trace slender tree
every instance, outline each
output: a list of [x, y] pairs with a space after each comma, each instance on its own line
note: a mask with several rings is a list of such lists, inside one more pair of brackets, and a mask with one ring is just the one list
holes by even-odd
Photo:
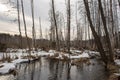
[[58, 30], [56, 18], [55, 12], [54, 1], [55, 0], [52, 0], [52, 10], [53, 14], [54, 24], [56, 31], [56, 37], [57, 41], [56, 39], [57, 46], [57, 50], [60, 50], [59, 45], [60, 47], [59, 43]]
[[27, 34], [27, 30], [25, 17], [24, 9], [23, 0], [21, 0], [22, 11], [23, 17], [24, 26], [26, 39], [27, 39], [27, 43], [29, 50], [29, 54], [31, 55], [30, 51], [31, 51], [29, 39]]
[[36, 51], [36, 39], [35, 41], [36, 38], [35, 27], [34, 14], [34, 2], [35, 1], [31, 0], [31, 7], [32, 19], [33, 24], [32, 27], [32, 31], [33, 43], [33, 49], [34, 47]]
[[68, 0], [67, 7], [67, 26], [68, 30], [67, 35], [67, 47], [69, 54], [70, 52], [70, 31], [71, 33], [70, 28], [71, 24], [70, 26], [71, 22], [71, 13], [70, 0]]
[[120, 0], [118, 0], [119, 8], [120, 6]]
[[18, 18], [18, 25], [20, 38], [20, 48], [22, 48], [22, 35], [21, 30], [20, 17], [20, 11], [19, 4], [19, 0], [17, 0], [17, 6]]
[[39, 18], [39, 22], [40, 28], [40, 39], [44, 38], [43, 37], [42, 32], [41, 20], [40, 16]]

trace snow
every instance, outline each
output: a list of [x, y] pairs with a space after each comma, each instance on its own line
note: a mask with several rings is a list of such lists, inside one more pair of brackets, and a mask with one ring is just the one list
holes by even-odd
[[49, 52], [41, 51], [42, 52], [38, 52], [37, 55], [42, 56], [46, 56], [55, 54], [53, 52]]
[[114, 73], [115, 75], [120, 76], [120, 73]]
[[[84, 58], [88, 58], [91, 57], [87, 54], [89, 53], [83, 52], [82, 54], [78, 54], [73, 56], [74, 55], [69, 55], [67, 52], [66, 54], [61, 52], [62, 53], [59, 52], [55, 52], [60, 54], [58, 55], [59, 56], [54, 58], [58, 59], [64, 59], [63, 56], [66, 56], [67, 58], [74, 59]], [[55, 55], [55, 53], [50, 53], [49, 56], [51, 57]]]
[[0, 68], [0, 74], [5, 74], [9, 72], [9, 70], [14, 70], [15, 68], [15, 64], [11, 63], [4, 63], [0, 65], [1, 66], [2, 66], [4, 67]]
[[71, 59], [83, 58], [89, 58], [89, 57], [88, 53], [82, 53], [81, 55], [75, 56], [70, 56]]
[[55, 53], [57, 51], [53, 50], [49, 50], [48, 52], [51, 53]]
[[[41, 56], [52, 57], [58, 59], [65, 59], [64, 56], [71, 59], [75, 59], [86, 58], [90, 58], [92, 56], [100, 56], [99, 52], [86, 50], [85, 51], [75, 50], [71, 50], [72, 53], [74, 53], [69, 55], [68, 53], [60, 52], [53, 50], [49, 50], [48, 52], [39, 50], [40, 51], [31, 51], [31, 55], [41, 57]], [[0, 66], [4, 66], [0, 68], [0, 74], [4, 74], [9, 73], [10, 70], [15, 70], [16, 69], [16, 65], [20, 63], [27, 62], [30, 60], [26, 59], [22, 59], [22, 56], [26, 56], [29, 55], [24, 48], [23, 50], [20, 49], [14, 49], [16, 50], [12, 49], [9, 49], [7, 55], [5, 52], [4, 56], [6, 57], [6, 55], [10, 56], [12, 59], [16, 59], [12, 61], [10, 62], [12, 63], [4, 63], [0, 64]], [[120, 60], [118, 59], [116, 59], [115, 62], [117, 65], [120, 65]], [[0, 52], [0, 59], [2, 59], [3, 55], [4, 54]], [[57, 57], [55, 57], [56, 53], [58, 54]], [[17, 59], [14, 58], [18, 57], [18, 59]], [[30, 59], [31, 61], [34, 59]]]
[[30, 60], [26, 59], [17, 59], [11, 62], [15, 64], [16, 64], [24, 62], [28, 62]]
[[117, 65], [120, 65], [120, 60], [118, 59], [116, 59], [115, 62]]
[[72, 54], [73, 53], [76, 53], [79, 54], [83, 52], [79, 50], [70, 50]]
[[[26, 56], [30, 54], [26, 53], [26, 51], [27, 50], [23, 49], [24, 50], [18, 49], [13, 50], [15, 49], [9, 49], [7, 54], [5, 52], [5, 58], [6, 56], [6, 55], [10, 56], [12, 59], [16, 59], [14, 60], [10, 62], [12, 63], [4, 63], [0, 64], [0, 66], [4, 66], [0, 68], [0, 74], [4, 74], [9, 73], [9, 70], [14, 70], [15, 69], [17, 64], [24, 62], [28, 62], [30, 60], [26, 59], [22, 59], [22, 56]], [[55, 56], [57, 52], [58, 54], [58, 56], [54, 58], [59, 59], [64, 59], [63, 55], [64, 56], [68, 57], [66, 58], [74, 59], [85, 58], [89, 58], [89, 56], [87, 52], [83, 52], [82, 54], [77, 54], [82, 52], [78, 50], [73, 50], [74, 53], [78, 53], [73, 56], [74, 55], [70, 55], [70, 58], [68, 53], [58, 52], [54, 50], [49, 50], [48, 52], [39, 50], [40, 51], [31, 51], [31, 55], [40, 57], [41, 56], [47, 56], [45, 57], [49, 56], [47, 57], [52, 56], [54, 57], [54, 54]], [[4, 57], [3, 56], [3, 53], [0, 53], [0, 58]], [[18, 59], [17, 59], [14, 58], [18, 57]], [[34, 59], [29, 59], [32, 60]]]
[[9, 73], [9, 70], [13, 70], [17, 67], [15, 66], [19, 63], [26, 62], [30, 61], [27, 59], [18, 59], [14, 60], [10, 63], [2, 63], [0, 66], [4, 66], [0, 68], [0, 74], [4, 74]]
[[15, 80], [17, 79], [13, 76], [15, 75], [1, 75], [0, 78], [0, 80]]

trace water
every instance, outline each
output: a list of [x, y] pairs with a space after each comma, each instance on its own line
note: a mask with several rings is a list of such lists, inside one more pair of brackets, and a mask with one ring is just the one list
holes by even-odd
[[[16, 76], [16, 80], [107, 80], [107, 73], [104, 69], [104, 68], [100, 63], [95, 60], [92, 60], [92, 63], [94, 63], [94, 65], [81, 64], [78, 66], [71, 66], [71, 68], [68, 67], [68, 63], [66, 62], [59, 62], [54, 60], [50, 60], [43, 58], [40, 59], [42, 60], [36, 61], [35, 63], [31, 63], [27, 64], [29, 63], [19, 64], [17, 67], [18, 71], [18, 75]], [[3, 79], [6, 80], [8, 79]], [[13, 80], [12, 78], [11, 80]], [[71, 72], [68, 72], [69, 71]]]

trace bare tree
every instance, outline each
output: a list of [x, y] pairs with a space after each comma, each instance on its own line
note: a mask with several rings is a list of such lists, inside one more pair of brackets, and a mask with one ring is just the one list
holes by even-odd
[[100, 12], [101, 12], [101, 16], [104, 28], [105, 32], [105, 37], [106, 35], [105, 39], [106, 37], [107, 46], [109, 50], [109, 62], [112, 63], [114, 62], [113, 57], [113, 51], [110, 40], [108, 31], [105, 17], [102, 5], [101, 0], [98, 0]]
[[106, 65], [106, 67], [108, 62], [106, 61], [108, 61], [107, 58], [106, 54], [105, 53], [103, 48], [102, 43], [99, 36], [98, 37], [96, 30], [95, 32], [95, 28], [93, 24], [91, 19], [89, 7], [88, 2], [88, 0], [83, 0], [84, 2], [85, 7], [86, 11], [86, 13], [90, 26], [92, 33], [95, 39], [95, 40], [98, 50], [100, 53], [103, 61]]
[[35, 27], [34, 16], [34, 2], [35, 1], [31, 0], [31, 7], [32, 19], [33, 24], [32, 27], [32, 32], [33, 42], [33, 46], [35, 49], [36, 51], [36, 39], [35, 41], [36, 37]]
[[120, 8], [120, 0], [118, 0], [119, 6]]
[[68, 30], [67, 35], [67, 47], [69, 54], [70, 52], [70, 31], [71, 33], [70, 28], [71, 24], [70, 26], [71, 22], [71, 13], [70, 0], [68, 0], [67, 7], [67, 26]]
[[24, 10], [23, 0], [21, 0], [22, 11], [23, 17], [24, 27], [25, 31], [25, 35], [27, 39], [27, 44], [29, 49], [29, 53], [31, 56], [30, 49], [31, 51], [29, 39], [27, 34], [27, 30], [25, 17]]
[[56, 39], [57, 46], [57, 50], [60, 50], [59, 45], [60, 47], [59, 43], [58, 30], [56, 18], [55, 13], [54, 0], [52, 0], [52, 9], [54, 22], [54, 25], [56, 29], [56, 37], [57, 41]]
[[18, 18], [18, 25], [20, 38], [20, 48], [22, 48], [22, 35], [21, 30], [20, 17], [20, 11], [19, 4], [19, 0], [17, 0], [17, 6]]
[[39, 20], [40, 30], [40, 39], [42, 39], [43, 38], [42, 31], [41, 19], [39, 16]]

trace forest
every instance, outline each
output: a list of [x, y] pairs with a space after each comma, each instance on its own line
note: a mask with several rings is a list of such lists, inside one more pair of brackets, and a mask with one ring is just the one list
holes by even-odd
[[3, 0], [5, 1], [0, 0], [0, 58], [0, 80], [120, 80], [120, 0]]

